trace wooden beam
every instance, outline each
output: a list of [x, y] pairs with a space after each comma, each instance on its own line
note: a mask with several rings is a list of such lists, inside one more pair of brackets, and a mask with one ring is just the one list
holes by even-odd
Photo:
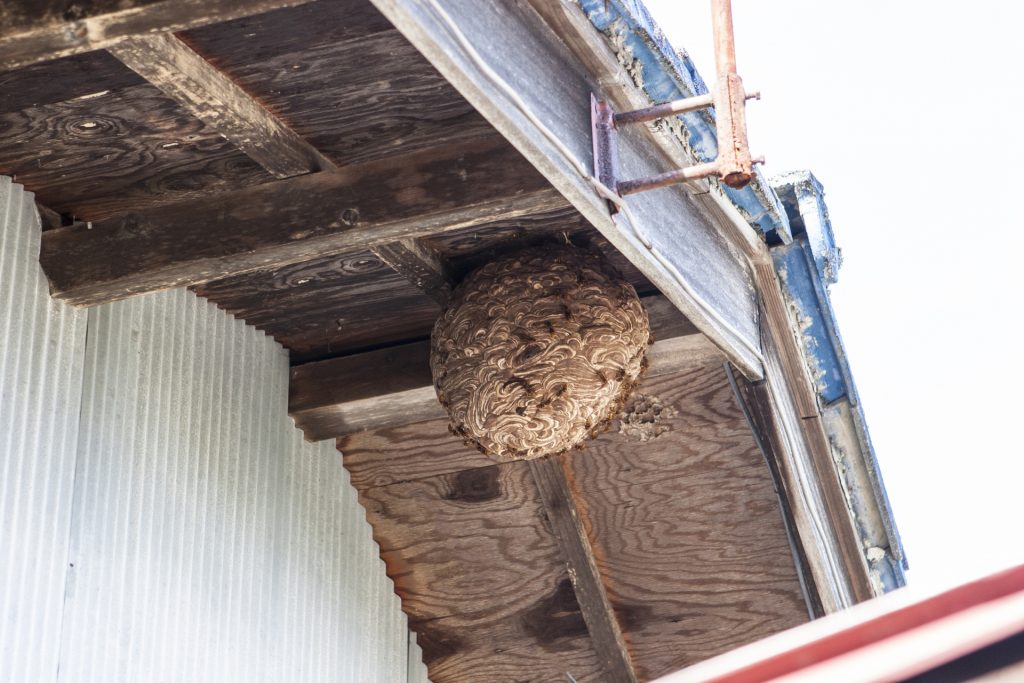
[[429, 364], [429, 341], [422, 341], [295, 366], [290, 372], [289, 413], [309, 442], [340, 437], [353, 432], [443, 418], [447, 415], [436, 397]]
[[123, 63], [180, 104], [186, 110], [215, 130], [278, 179], [334, 168], [334, 164], [226, 76], [170, 32], [130, 37], [109, 47], [109, 51]]
[[[10, 70], [35, 63], [108, 47], [127, 37], [147, 33], [181, 31], [262, 13], [277, 9], [305, 4], [308, 0], [163, 0], [146, 4], [140, 0], [123, 0], [116, 4], [122, 9], [69, 21], [41, 10], [31, 21], [3, 31], [0, 41], [0, 71]], [[39, 3], [40, 8], [49, 3]]]
[[[333, 163], [228, 77], [173, 34], [161, 33], [127, 38], [107, 49], [127, 66], [176, 101], [186, 110], [222, 135], [240, 150], [278, 179], [338, 168]], [[428, 295], [443, 304], [451, 290], [449, 273], [435, 253], [419, 240], [410, 238], [371, 249], [376, 255]]]
[[452, 290], [452, 277], [449, 266], [434, 249], [421, 240], [415, 239], [405, 239], [378, 246], [372, 250], [380, 259], [441, 305], [445, 306]]
[[[315, 441], [340, 437], [357, 431], [394, 426], [445, 417], [445, 413], [436, 398], [429, 367], [429, 341], [421, 341], [297, 366], [292, 369], [288, 412], [309, 441]], [[712, 358], [725, 360], [721, 351], [661, 295], [642, 298], [649, 316], [655, 341], [648, 351], [648, 377], [668, 374], [695, 362], [703, 363]]]
[[807, 382], [802, 368], [791, 368], [797, 362], [790, 357], [796, 350], [793, 332], [773, 269], [766, 265], [758, 267], [765, 299], [763, 315], [766, 379], [763, 389], [756, 394], [758, 410], [770, 415], [771, 432], [763, 436], [773, 444], [797, 533], [801, 541], [821, 604], [826, 613], [839, 611], [874, 596], [874, 589], [842, 483], [838, 476], [827, 436], [816, 411], [810, 416], [805, 416], [801, 406], [814, 405], [813, 390]]
[[530, 470], [539, 492], [551, 527], [565, 559], [576, 597], [592, 640], [593, 647], [604, 669], [608, 681], [616, 683], [636, 683], [637, 679], [627, 647], [610, 601], [587, 534], [580, 519], [571, 487], [568, 481], [562, 460], [557, 456], [528, 461]]
[[[628, 198], [636, 224], [630, 224], [621, 213], [612, 217], [606, 202], [581, 170], [592, 168], [590, 100], [594, 85], [585, 65], [572, 55], [533, 10], [522, 3], [481, 3], [470, 13], [456, 0], [436, 0], [428, 4], [417, 0], [371, 0], [478, 111], [543, 173], [589, 221], [692, 321], [721, 347], [749, 378], [762, 377], [756, 303], [751, 273], [746, 263], [736, 257], [721, 227], [713, 224], [682, 189], [665, 189]], [[664, 152], [652, 145], [642, 131], [622, 130], [619, 139], [620, 168], [631, 177], [660, 173], [673, 165]]]
[[196, 284], [261, 269], [272, 268], [332, 254], [373, 248], [387, 243], [565, 207], [565, 201], [521, 156], [501, 139], [491, 139], [346, 168], [287, 179], [198, 201], [188, 201], [88, 224], [76, 224], [44, 233], [40, 259], [54, 297], [79, 305], [93, 305], [151, 291]]

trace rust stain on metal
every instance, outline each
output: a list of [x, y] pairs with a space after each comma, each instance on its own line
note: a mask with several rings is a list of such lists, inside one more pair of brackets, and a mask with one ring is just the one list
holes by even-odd
[[[712, 94], [698, 95], [627, 112], [614, 113], [608, 103], [592, 97], [592, 131], [595, 174], [600, 182], [623, 196], [716, 175], [728, 186], [737, 189], [745, 187], [753, 179], [753, 164], [763, 163], [763, 159], [753, 159], [748, 146], [744, 103], [749, 99], [760, 99], [760, 92], [747, 93], [737, 72], [730, 0], [712, 0], [712, 7], [717, 76], [716, 86]], [[713, 161], [634, 180], [618, 181], [616, 174], [615, 136], [618, 126], [654, 121], [710, 107], [716, 110], [716, 131], [718, 142], [718, 157]], [[615, 213], [616, 207], [610, 205], [610, 210]]]
[[753, 177], [753, 164], [748, 145], [745, 117], [745, 103], [746, 97], [741, 79], [736, 72], [735, 44], [730, 0], [712, 0], [712, 13], [716, 61], [717, 79], [714, 95], [718, 144], [718, 173], [725, 184], [736, 189], [744, 188]]

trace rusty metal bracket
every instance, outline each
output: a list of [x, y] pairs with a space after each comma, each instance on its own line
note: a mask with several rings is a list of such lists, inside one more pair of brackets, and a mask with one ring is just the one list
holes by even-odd
[[[694, 96], [631, 111], [616, 113], [607, 102], [591, 94], [594, 172], [598, 180], [606, 187], [623, 196], [716, 175], [727, 185], [736, 189], [744, 188], [753, 177], [753, 164], [764, 163], [764, 158], [752, 158], [748, 149], [745, 116], [745, 102], [750, 99], [760, 99], [760, 92], [745, 92], [740, 78], [736, 73], [735, 51], [730, 0], [711, 0], [716, 57], [717, 82], [713, 93]], [[638, 179], [620, 181], [617, 176], [617, 130], [619, 126], [646, 122], [712, 107], [716, 110], [716, 128], [719, 151], [717, 158], [713, 161]], [[618, 209], [609, 201], [610, 210], [614, 213]]]

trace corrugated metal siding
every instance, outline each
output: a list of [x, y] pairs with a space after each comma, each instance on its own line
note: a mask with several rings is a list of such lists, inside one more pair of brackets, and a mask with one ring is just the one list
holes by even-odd
[[60, 670], [63, 681], [347, 681], [393, 683], [406, 677], [407, 627], [338, 453], [329, 443], [306, 445], [286, 414], [288, 367], [284, 351], [266, 336], [187, 292], [178, 290], [145, 296], [93, 309], [90, 313], [71, 551], [69, 589]]
[[421, 661], [410, 649], [406, 622], [338, 453], [330, 443], [306, 444], [287, 416], [288, 363], [285, 352], [270, 339], [185, 291], [164, 292], [81, 312], [50, 301], [37, 264], [39, 225], [30, 194], [0, 177], [0, 416], [0, 681], [329, 681], [389, 683], [426, 680]]
[[37, 262], [40, 226], [32, 195], [6, 177], [0, 176], [0, 681], [21, 682], [55, 680], [65, 582], [86, 317], [85, 313], [52, 301]]
[[409, 649], [407, 679], [408, 683], [430, 683], [428, 676], [428, 670], [422, 659], [422, 650], [417, 642], [415, 633], [410, 630], [409, 637]]

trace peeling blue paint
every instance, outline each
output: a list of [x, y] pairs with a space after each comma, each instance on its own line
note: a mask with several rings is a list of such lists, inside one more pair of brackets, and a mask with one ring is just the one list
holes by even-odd
[[791, 228], [794, 235], [802, 233], [806, 235], [816, 269], [827, 285], [837, 282], [838, 271], [842, 263], [842, 254], [835, 241], [827, 207], [824, 201], [824, 190], [817, 178], [808, 171], [796, 171], [772, 178], [771, 182], [772, 186], [790, 217]]
[[874, 558], [868, 555], [869, 565], [886, 591], [904, 585], [907, 563], [852, 376], [827, 287], [836, 282], [843, 257], [835, 241], [821, 183], [808, 171], [800, 171], [773, 179], [773, 186], [787, 211], [794, 235], [791, 244], [773, 246], [770, 253], [786, 299], [795, 308], [794, 315], [800, 320], [804, 343], [804, 353], [822, 406], [827, 407], [845, 399], [852, 413], [858, 444], [845, 444], [857, 451], [855, 456], [862, 461], [869, 479], [871, 493], [881, 517], [889, 543], [888, 548], [877, 548], [883, 554]]
[[848, 394], [844, 373], [832, 332], [834, 322], [825, 318], [831, 318], [831, 308], [821, 305], [823, 293], [822, 281], [815, 267], [812, 251], [805, 234], [794, 238], [793, 243], [772, 248], [771, 252], [776, 270], [779, 274], [788, 300], [796, 307], [804, 343], [804, 352], [812, 366], [811, 372], [817, 392], [826, 406]]
[[[640, 0], [577, 0], [593, 25], [629, 53], [642, 71], [641, 87], [654, 104], [706, 93], [708, 89], [689, 57], [674, 50]], [[759, 170], [755, 168], [755, 180], [741, 191], [723, 186], [725, 193], [749, 222], [770, 240], [788, 243], [791, 237], [787, 215], [775, 193]], [[701, 162], [714, 161], [718, 152], [713, 109], [679, 115], [687, 133], [689, 146]]]
[[821, 184], [810, 172], [800, 171], [773, 178], [773, 186], [788, 213], [794, 236], [790, 244], [771, 247], [771, 254], [788, 300], [796, 307], [804, 338], [805, 350], [820, 398], [825, 406], [845, 396], [855, 400], [851, 376], [827, 287], [836, 282], [842, 261], [841, 251], [836, 244]]

